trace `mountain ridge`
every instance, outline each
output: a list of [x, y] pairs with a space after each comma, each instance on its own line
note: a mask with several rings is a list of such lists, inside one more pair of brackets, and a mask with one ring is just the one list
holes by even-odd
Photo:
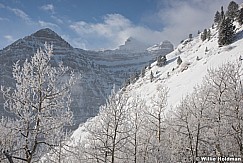
[[[110, 93], [110, 91], [114, 84], [118, 87], [122, 86], [125, 80], [127, 80], [132, 74], [137, 73], [144, 67], [150, 64], [157, 56], [147, 52], [147, 51], [141, 52], [125, 50], [114, 50], [101, 52], [82, 50], [84, 49], [74, 48], [66, 41], [54, 31], [48, 28], [44, 28], [39, 30], [32, 34], [16, 41], [12, 44], [0, 50], [0, 66], [2, 67], [0, 70], [0, 75], [1, 79], [0, 84], [3, 85], [14, 87], [14, 81], [11, 80], [12, 68], [12, 64], [20, 60], [20, 64], [31, 57], [36, 51], [38, 49], [43, 47], [45, 43], [52, 44], [53, 46], [53, 54], [50, 62], [55, 66], [60, 62], [74, 70], [76, 73], [80, 73], [82, 75], [82, 79], [77, 84], [73, 91], [75, 98], [72, 106], [75, 117], [76, 126], [80, 123], [85, 121], [88, 118], [96, 115], [100, 106], [105, 103], [106, 98]], [[3, 100], [0, 96], [0, 107], [3, 111]], [[163, 52], [167, 54], [167, 51]]]
[[[240, 62], [242, 68], [243, 34], [242, 36], [243, 26], [237, 25], [236, 36], [234, 42], [219, 48], [218, 41], [218, 32], [216, 28], [210, 28], [211, 32], [211, 38], [204, 41], [201, 40], [201, 36], [200, 34], [191, 39], [186, 40], [182, 43], [172, 52], [167, 55], [167, 64], [163, 66], [157, 66], [156, 61], [151, 64], [151, 67], [146, 67], [144, 77], [139, 77], [139, 79], [123, 88], [119, 93], [120, 93], [127, 97], [126, 102], [128, 106], [123, 106], [125, 110], [129, 107], [128, 112], [132, 116], [128, 118], [138, 118], [137, 113], [142, 115], [141, 119], [144, 120], [144, 114], [148, 113], [148, 116], [156, 116], [160, 107], [155, 101], [159, 100], [160, 89], [164, 86], [168, 87], [168, 102], [165, 108], [162, 105], [162, 116], [169, 118], [175, 115], [176, 109], [181, 103], [183, 99], [187, 98], [187, 94], [193, 96], [192, 94], [196, 87], [203, 84], [205, 76], [208, 74], [208, 70], [215, 69], [227, 63], [233, 63]], [[90, 126], [96, 126], [99, 122], [103, 124], [102, 122], [106, 123], [103, 116], [106, 116], [107, 113], [101, 110], [99, 114], [82, 125], [76, 130], [74, 132], [69, 143], [74, 148], [85, 150], [85, 148], [89, 149], [90, 144], [92, 149], [92, 143], [89, 138], [92, 137], [91, 133], [86, 129]], [[183, 118], [190, 117], [191, 111], [190, 107], [186, 117], [179, 117], [185, 124], [183, 125], [188, 125], [188, 120]], [[147, 125], [137, 120], [135, 126], [139, 126], [137, 132], [143, 129], [139, 127], [144, 127]], [[158, 127], [155, 123], [155, 132], [153, 133], [156, 140], [158, 139], [157, 131]], [[182, 62], [179, 66], [176, 60], [180, 55]], [[131, 111], [129, 101], [131, 102], [135, 109]], [[187, 128], [179, 123], [179, 130], [183, 127]], [[195, 106], [198, 104], [191, 104], [196, 108], [201, 106]], [[134, 100], [141, 103], [133, 104]], [[71, 155], [69, 159], [76, 160]], [[170, 134], [167, 141], [172, 139]], [[172, 127], [176, 127], [172, 125], [167, 132], [169, 132]], [[204, 122], [199, 119], [198, 123]], [[180, 145], [183, 149], [184, 144]], [[136, 125], [142, 123], [142, 126]], [[178, 132], [184, 135], [184, 132]], [[197, 96], [194, 98], [202, 98]], [[140, 140], [139, 136], [136, 140]], [[149, 122], [153, 124], [153, 121]], [[195, 141], [197, 140], [191, 139], [189, 139]], [[200, 107], [205, 107], [204, 105]], [[196, 115], [194, 115], [197, 119]]]

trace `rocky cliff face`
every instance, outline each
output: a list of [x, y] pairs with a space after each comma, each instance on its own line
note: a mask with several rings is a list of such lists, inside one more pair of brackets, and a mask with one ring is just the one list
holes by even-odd
[[[72, 109], [74, 113], [76, 126], [88, 118], [97, 114], [99, 106], [105, 103], [106, 98], [114, 84], [119, 88], [125, 80], [128, 77], [135, 72], [139, 72], [142, 68], [152, 62], [159, 53], [145, 50], [148, 47], [144, 46], [142, 51], [142, 44], [131, 38], [117, 50], [111, 50], [99, 52], [89, 51], [74, 48], [53, 31], [47, 28], [40, 30], [33, 34], [17, 41], [0, 51], [0, 85], [10, 86], [14, 87], [15, 84], [12, 78], [12, 64], [19, 60], [22, 63], [33, 55], [39, 47], [43, 47], [45, 42], [53, 44], [53, 56], [51, 62], [54, 67], [58, 62], [62, 61], [64, 65], [72, 68], [77, 74], [81, 73], [81, 78], [75, 86], [72, 92], [73, 100]], [[6, 114], [3, 108], [3, 100], [1, 95], [0, 98], [0, 115]], [[173, 49], [169, 46], [165, 48], [160, 49], [161, 54], [167, 53]], [[140, 50], [138, 52], [137, 48], [138, 46]]]
[[164, 41], [160, 43], [148, 48], [147, 51], [151, 53], [151, 54], [164, 56], [165, 55], [173, 51], [174, 49], [173, 44], [171, 42], [167, 41]]
[[130, 37], [125, 41], [124, 45], [120, 45], [117, 50], [117, 51], [124, 52], [130, 52], [137, 53], [146, 51], [146, 49], [150, 46], [148, 45], [147, 45], [144, 43], [135, 39], [136, 38]]
[[110, 75], [116, 80], [116, 84], [118, 85], [122, 85], [124, 81], [135, 74], [135, 73], [140, 74], [141, 69], [150, 64], [156, 60], [156, 57], [161, 55], [163, 56], [173, 51], [174, 50], [173, 46], [169, 41], [165, 41], [161, 43], [148, 48], [148, 45], [142, 43], [134, 38], [131, 37], [126, 40], [124, 45], [119, 46], [119, 48], [115, 50], [108, 50], [90, 54], [90, 58], [97, 64], [109, 72]]

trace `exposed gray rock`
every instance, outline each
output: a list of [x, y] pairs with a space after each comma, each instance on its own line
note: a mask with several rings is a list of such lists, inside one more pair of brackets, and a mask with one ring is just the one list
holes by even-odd
[[[132, 38], [119, 49], [115, 50], [110, 50], [98, 52], [85, 50], [74, 48], [57, 34], [53, 31], [47, 28], [38, 31], [31, 35], [17, 41], [0, 51], [0, 85], [10, 86], [14, 87], [15, 84], [12, 78], [12, 66], [16, 61], [20, 60], [20, 64], [33, 55], [39, 47], [43, 47], [45, 42], [53, 44], [53, 54], [51, 62], [54, 67], [58, 62], [62, 61], [64, 65], [72, 68], [77, 74], [81, 73], [81, 78], [77, 83], [72, 92], [73, 99], [72, 109], [74, 113], [76, 126], [81, 122], [85, 122], [88, 118], [96, 115], [98, 111], [99, 106], [105, 103], [105, 100], [110, 92], [114, 84], [119, 88], [127, 78], [136, 72], [140, 72], [143, 67], [154, 61], [159, 52], [149, 51], [145, 50], [139, 51], [134, 50], [138, 41], [133, 40]], [[165, 42], [161, 44], [160, 53], [166, 54], [172, 50], [171, 43]], [[3, 100], [0, 94], [0, 115], [8, 114], [3, 110]]]
[[167, 41], [164, 41], [159, 44], [157, 44], [147, 49], [149, 53], [150, 52], [152, 54], [159, 56], [164, 56], [169, 53], [173, 51], [174, 49], [174, 47], [172, 43], [166, 40]]

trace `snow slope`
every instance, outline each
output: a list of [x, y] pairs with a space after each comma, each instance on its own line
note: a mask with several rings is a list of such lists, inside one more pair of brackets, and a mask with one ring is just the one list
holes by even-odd
[[[165, 84], [169, 89], [168, 103], [167, 112], [173, 111], [174, 108], [179, 104], [183, 97], [192, 92], [194, 87], [201, 84], [205, 75], [207, 74], [207, 70], [212, 68], [216, 68], [227, 62], [233, 62], [239, 60], [239, 56], [243, 54], [243, 46], [242, 48], [243, 40], [243, 27], [238, 27], [235, 42], [230, 45], [222, 47], [218, 47], [217, 39], [218, 35], [216, 30], [211, 28], [212, 38], [203, 42], [200, 38], [200, 35], [195, 37], [191, 40], [186, 40], [175, 49], [174, 51], [167, 55], [167, 65], [160, 67], [156, 66], [156, 62], [152, 63], [151, 69], [146, 68], [146, 75], [142, 78], [140, 77], [135, 83], [130, 85], [125, 88], [125, 93], [133, 97], [138, 96], [145, 100], [148, 106], [151, 106], [152, 102], [152, 99], [154, 99], [158, 93], [157, 89], [161, 84]], [[80, 140], [85, 140], [87, 134], [83, 125], [82, 125], [72, 134], [72, 140], [71, 145], [76, 144]], [[180, 56], [183, 62], [179, 67], [176, 60], [178, 56]], [[151, 70], [154, 74], [154, 79], [151, 83], [150, 76]], [[96, 116], [95, 118], [85, 123], [95, 123]]]
[[[160, 67], [156, 66], [156, 63], [153, 63], [150, 70], [147, 69], [146, 75], [144, 78], [140, 78], [135, 84], [129, 86], [126, 91], [132, 95], [140, 95], [141, 98], [146, 99], [148, 105], [149, 103], [150, 105], [152, 97], [157, 94], [157, 87], [162, 83], [166, 85], [169, 89], [168, 106], [167, 112], [172, 109], [180, 102], [183, 97], [192, 92], [194, 87], [201, 84], [203, 80], [203, 78], [207, 73], [207, 69], [215, 68], [229, 61], [237, 61], [243, 53], [243, 49], [242, 44], [243, 44], [242, 33], [242, 27], [238, 29], [236, 37], [236, 41], [230, 45], [218, 48], [217, 37], [217, 33], [215, 29], [210, 29], [212, 32], [212, 39], [202, 42], [199, 35], [191, 41], [186, 40], [181, 44], [171, 53], [167, 55], [168, 64], [164, 67]], [[176, 61], [178, 56], [180, 56], [183, 62], [179, 67]], [[150, 83], [150, 76], [151, 70], [154, 74], [154, 81]]]

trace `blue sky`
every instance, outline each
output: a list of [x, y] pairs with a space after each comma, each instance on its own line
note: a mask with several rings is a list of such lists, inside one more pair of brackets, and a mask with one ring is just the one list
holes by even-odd
[[[198, 30], [202, 30], [211, 26], [216, 10], [220, 10], [220, 6], [227, 6], [230, 0], [0, 0], [0, 50], [18, 39], [31, 34], [40, 29], [48, 27], [55, 31], [74, 47], [96, 50], [105, 49], [113, 49], [124, 43], [127, 38], [131, 36], [141, 41], [151, 45], [165, 40], [169, 40], [176, 45], [183, 39], [187, 38], [190, 33], [196, 34]], [[242, 3], [242, 0], [234, 0], [238, 3]]]

